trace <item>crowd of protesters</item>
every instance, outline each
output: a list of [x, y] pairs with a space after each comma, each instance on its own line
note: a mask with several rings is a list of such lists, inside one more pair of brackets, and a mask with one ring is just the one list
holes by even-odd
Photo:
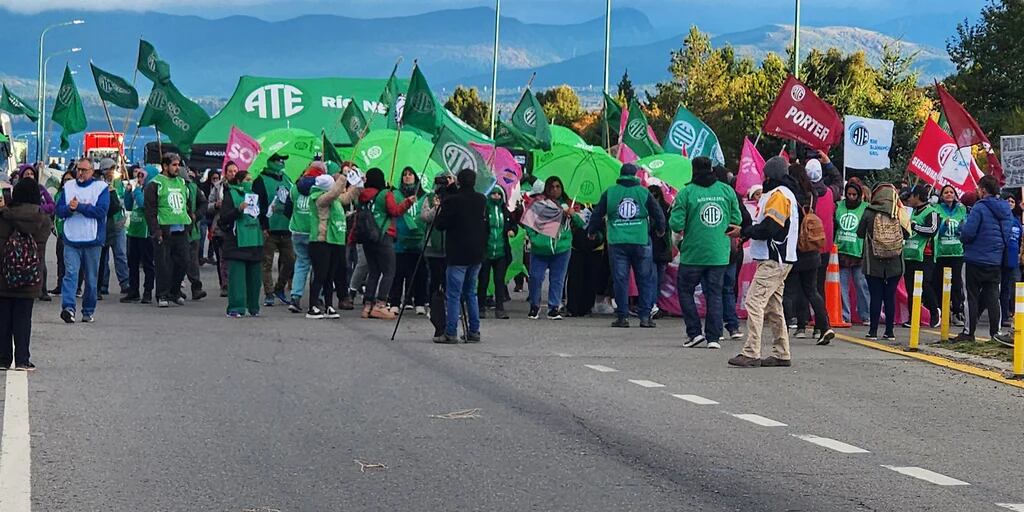
[[[229, 318], [258, 317], [262, 309], [279, 305], [310, 320], [337, 319], [361, 297], [361, 318], [393, 321], [400, 314], [430, 315], [436, 343], [480, 342], [481, 318], [491, 309], [495, 319], [508, 319], [509, 282], [528, 283], [529, 319], [613, 314], [612, 328], [628, 328], [634, 315], [642, 328], [654, 328], [670, 262], [677, 261], [675, 288], [683, 321], [683, 346], [719, 349], [724, 339], [746, 340], [731, 366], [791, 366], [789, 337], [806, 338], [808, 325], [817, 344], [826, 346], [834, 336], [824, 298], [825, 273], [834, 249], [838, 255], [842, 321], [867, 324], [867, 338], [892, 340], [898, 311], [897, 291], [901, 282], [911, 291], [917, 270], [924, 274], [922, 297], [929, 325], [939, 325], [943, 269], [952, 269], [951, 323], [963, 329], [955, 341], [973, 341], [981, 312], [987, 309], [989, 335], [1001, 340], [1013, 309], [1013, 285], [1021, 278], [1020, 207], [990, 176], [980, 180], [976, 191], [960, 196], [954, 187], [878, 183], [871, 190], [856, 178], [845, 180], [823, 151], [795, 162], [776, 156], [764, 164], [764, 182], [737, 192], [733, 174], [704, 157], [694, 158], [691, 183], [678, 191], [641, 183], [638, 166], [623, 164], [618, 181], [592, 206], [575, 202], [559, 178], [523, 178], [521, 198], [500, 187], [479, 193], [474, 171], [439, 175], [425, 188], [415, 169], [403, 168], [391, 186], [381, 169], [358, 170], [354, 164], [313, 161], [293, 180], [285, 171], [287, 156], [273, 154], [263, 170], [241, 170], [234, 162], [200, 174], [175, 153], [163, 154], [159, 165], [125, 167], [110, 159], [80, 160], [68, 166], [53, 197], [38, 180], [40, 168], [25, 165], [5, 188], [0, 214], [0, 248], [6, 261], [34, 248], [37, 268], [0, 281], [0, 366], [30, 370], [29, 342], [33, 302], [60, 295], [59, 317], [66, 323], [94, 323], [98, 302], [111, 294], [111, 276], [116, 277], [122, 303], [183, 306], [206, 296], [199, 268], [211, 264]], [[56, 287], [47, 290], [46, 248], [56, 246]], [[755, 265], [752, 278], [741, 294], [738, 277], [744, 264]], [[741, 332], [737, 305], [747, 312], [747, 334]], [[765, 358], [760, 344], [766, 337], [773, 345]], [[702, 296], [703, 316], [695, 298]]]

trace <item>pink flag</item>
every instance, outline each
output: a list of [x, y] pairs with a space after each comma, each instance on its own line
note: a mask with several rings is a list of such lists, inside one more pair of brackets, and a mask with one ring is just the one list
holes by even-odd
[[469, 142], [470, 146], [479, 153], [491, 168], [497, 184], [504, 192], [506, 201], [510, 206], [514, 204], [522, 175], [522, 168], [511, 153], [506, 148], [473, 142]]
[[629, 117], [629, 113], [628, 108], [623, 109], [620, 117], [619, 136], [616, 155], [619, 160], [624, 163], [628, 163], [636, 161], [638, 157], [628, 145], [623, 142], [623, 136]]
[[248, 170], [254, 160], [261, 150], [261, 147], [257, 141], [233, 125], [231, 128], [222, 165], [223, 169], [229, 161], [237, 165], [239, 170]]
[[763, 171], [765, 161], [756, 148], [749, 140], [749, 138], [745, 137], [740, 159], [739, 168], [735, 183], [735, 188], [738, 193], [745, 197], [751, 186], [762, 184], [764, 180]]

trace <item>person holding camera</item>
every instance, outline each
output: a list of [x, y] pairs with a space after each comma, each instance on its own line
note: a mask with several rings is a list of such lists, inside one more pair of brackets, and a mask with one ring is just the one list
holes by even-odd
[[447, 234], [445, 247], [447, 267], [446, 274], [446, 323], [444, 336], [440, 343], [457, 343], [460, 308], [464, 303], [468, 318], [468, 331], [465, 338], [466, 343], [481, 342], [479, 306], [477, 300], [477, 282], [487, 243], [489, 226], [486, 209], [487, 198], [475, 190], [476, 174], [472, 169], [463, 169], [457, 175], [457, 188], [444, 199], [435, 220], [435, 228]]

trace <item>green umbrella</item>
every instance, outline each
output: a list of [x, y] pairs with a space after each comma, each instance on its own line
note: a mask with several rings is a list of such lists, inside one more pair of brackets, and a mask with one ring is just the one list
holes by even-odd
[[397, 131], [390, 129], [375, 129], [368, 133], [355, 147], [351, 158], [364, 172], [375, 167], [383, 171], [386, 179], [390, 179], [393, 159], [395, 162], [395, 173], [396, 181], [404, 167], [410, 167], [420, 174], [422, 187], [428, 191], [432, 189], [434, 176], [444, 171], [430, 156], [434, 146], [430, 140], [410, 130], [403, 131], [398, 139], [398, 149], [396, 157], [395, 147]]
[[659, 179], [670, 186], [678, 190], [681, 189], [691, 181], [692, 175], [692, 164], [690, 159], [679, 155], [668, 153], [653, 155], [637, 160], [634, 165], [648, 169], [651, 175]]
[[591, 204], [598, 202], [602, 193], [615, 183], [619, 175], [621, 164], [601, 148], [584, 144], [570, 145], [553, 143], [551, 151], [543, 152], [535, 152], [533, 175], [541, 181], [553, 175], [561, 178], [565, 188], [564, 192], [572, 200], [578, 203]]
[[569, 128], [557, 125], [550, 125], [552, 144], [559, 144], [571, 146], [575, 146], [581, 144], [586, 144], [584, 140], [577, 134]]
[[322, 149], [321, 137], [303, 129], [293, 128], [283, 128], [267, 131], [255, 138], [260, 145], [261, 151], [251, 164], [249, 171], [254, 177], [261, 173], [266, 166], [268, 158], [275, 153], [288, 156], [285, 166], [285, 174], [293, 180], [297, 180], [313, 160], [316, 155], [321, 153]]

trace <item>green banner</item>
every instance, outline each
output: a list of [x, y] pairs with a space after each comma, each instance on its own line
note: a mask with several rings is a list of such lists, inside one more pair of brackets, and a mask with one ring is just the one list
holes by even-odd
[[621, 106], [616, 99], [606, 94], [605, 95], [605, 104], [604, 115], [609, 129], [609, 133], [613, 140], [617, 138], [619, 127], [621, 120]]
[[55, 104], [51, 119], [55, 123], [61, 125], [62, 129], [60, 136], [60, 150], [65, 151], [70, 147], [68, 136], [85, 130], [87, 126], [87, 121], [82, 102], [71, 72], [70, 68], [66, 65], [62, 81], [56, 97]]
[[15, 115], [24, 115], [34, 122], [38, 120], [39, 116], [39, 112], [19, 97], [15, 95], [8, 89], [6, 85], [2, 86], [2, 96], [0, 96], [0, 110], [6, 111]]
[[417, 65], [413, 70], [412, 76], [402, 109], [402, 125], [420, 130], [432, 138], [438, 137], [442, 129], [445, 109], [432, 92], [424, 76]]
[[476, 191], [488, 192], [495, 183], [494, 177], [482, 155], [465, 140], [446, 127], [443, 127], [437, 137], [430, 158], [449, 173], [455, 175], [465, 169], [469, 169], [477, 173]]
[[335, 146], [328, 138], [325, 132], [322, 131], [322, 142], [323, 158], [324, 162], [333, 162], [340, 166], [341, 166], [344, 160], [338, 152]]
[[99, 95], [102, 100], [126, 109], [135, 109], [139, 107], [139, 102], [137, 90], [129, 83], [124, 79], [118, 76], [107, 72], [90, 63], [91, 68]]
[[155, 83], [165, 84], [170, 82], [170, 69], [169, 64], [161, 60], [154, 47], [151, 43], [140, 39], [137, 66], [138, 71]]
[[724, 156], [717, 136], [711, 128], [682, 105], [680, 105], [671, 125], [662, 142], [662, 146], [665, 152], [686, 156], [691, 159], [702, 156], [710, 158], [715, 165], [724, 165]]
[[635, 97], [629, 104], [629, 116], [625, 129], [625, 133], [621, 134], [622, 140], [639, 158], [642, 158], [663, 152], [662, 148], [651, 139], [648, 127], [649, 125], [646, 117]]
[[533, 145], [523, 149], [532, 149], [551, 150], [551, 134], [549, 122], [542, 107], [530, 89], [527, 89], [512, 115], [510, 120], [512, 125], [535, 141]]
[[170, 82], [163, 84], [155, 81], [144, 111], [139, 120], [138, 126], [155, 126], [159, 131], [168, 136], [172, 143], [177, 146], [183, 155], [188, 155], [192, 144], [199, 132], [210, 119], [209, 115], [198, 105], [186, 97]]
[[349, 140], [356, 144], [365, 136], [369, 129], [368, 123], [360, 108], [357, 105], [356, 101], [352, 99], [341, 115], [341, 124], [349, 136]]

